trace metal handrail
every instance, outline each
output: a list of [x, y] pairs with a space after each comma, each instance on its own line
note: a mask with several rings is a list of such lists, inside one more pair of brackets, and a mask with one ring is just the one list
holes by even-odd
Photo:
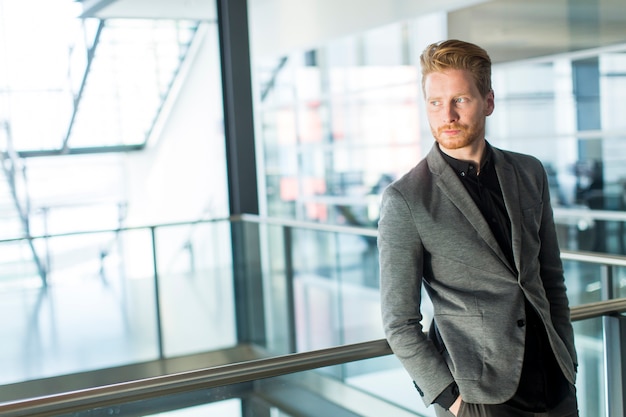
[[[266, 217], [258, 215], [246, 214], [232, 216], [229, 221], [238, 221], [268, 225], [274, 225], [278, 226], [320, 231], [351, 234], [369, 237], [378, 237], [378, 231], [374, 228], [318, 223], [288, 219]], [[561, 251], [561, 259], [571, 261], [576, 261], [611, 266], [623, 267], [626, 266], [626, 256], [586, 251], [575, 251], [563, 249]], [[626, 213], [621, 213], [622, 216]]]
[[[36, 398], [16, 401], [0, 404], [0, 415], [7, 417], [25, 416], [36, 417], [54, 416], [98, 407], [99, 408], [127, 402], [149, 399], [171, 394], [211, 388], [277, 376], [360, 360], [373, 358], [393, 354], [385, 338], [366, 342], [346, 345], [306, 352], [254, 360], [191, 371], [92, 388]], [[571, 319], [575, 321], [626, 312], [626, 298], [597, 302], [571, 308]]]
[[609, 300], [589, 303], [571, 308], [570, 316], [572, 321], [580, 321], [593, 318], [618, 314], [626, 311], [626, 298], [620, 298]]
[[274, 225], [285, 227], [300, 228], [304, 229], [337, 233], [342, 233], [359, 235], [371, 237], [377, 237], [378, 233], [377, 228], [353, 226], [348, 226], [326, 223], [319, 223], [308, 221], [304, 221], [292, 219], [267, 217], [250, 214], [242, 214], [230, 217], [232, 221], [240, 221], [252, 223]]
[[595, 252], [581, 251], [561, 250], [561, 259], [565, 260], [582, 262], [610, 266], [617, 266], [626, 267], [626, 256], [621, 255], [601, 254]]
[[[378, 233], [377, 228], [341, 225], [272, 217], [268, 217], [251, 214], [240, 214], [214, 218], [156, 224], [129, 226], [111, 229], [100, 229], [52, 234], [34, 235], [5, 239], [0, 239], [0, 243], [34, 239], [38, 239], [111, 232], [120, 232], [156, 228], [161, 228], [221, 222], [227, 221], [232, 222], [243, 222], [305, 229], [338, 233], [355, 234], [370, 237], [377, 237]], [[614, 255], [608, 255], [596, 252], [589, 252], [562, 250], [561, 254], [567, 254], [568, 259], [596, 263], [603, 263], [608, 265], [623, 266], [626, 261], [626, 256]], [[586, 259], [577, 259], [571, 258], [580, 253]], [[610, 212], [625, 216], [624, 221], [626, 221], [626, 213], [618, 212]], [[600, 211], [592, 211], [598, 213]]]
[[555, 207], [553, 210], [555, 219], [582, 219], [606, 221], [626, 222], [626, 211], [600, 210], [581, 208], [573, 208]]
[[[375, 238], [378, 234], [377, 229], [372, 228], [319, 223], [288, 219], [267, 217], [249, 214], [242, 214], [217, 218], [167, 223], [155, 225], [142, 225], [109, 229], [70, 232], [54, 234], [35, 235], [5, 239], [0, 239], [0, 244], [19, 241], [31, 241], [41, 239], [112, 232], [116, 233], [137, 230], [148, 230], [160, 228], [223, 222], [244, 222], [267, 225], [274, 225], [278, 226], [337, 233], [343, 233]], [[560, 257], [564, 260], [577, 261], [602, 265], [622, 267], [626, 266], [626, 256], [584, 251], [574, 251], [562, 249]]]

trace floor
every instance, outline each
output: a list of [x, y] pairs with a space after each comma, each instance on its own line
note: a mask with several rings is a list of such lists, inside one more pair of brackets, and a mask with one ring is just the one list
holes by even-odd
[[[153, 360], [159, 357], [159, 335], [154, 293], [154, 283], [152, 278], [127, 279], [123, 284], [103, 281], [97, 277], [89, 277], [43, 288], [35, 286], [23, 288], [0, 288], [0, 341], [0, 384], [4, 384]], [[161, 277], [161, 327], [163, 354], [169, 357], [219, 349], [235, 344], [232, 289], [229, 282], [210, 282], [206, 279], [186, 276]]]

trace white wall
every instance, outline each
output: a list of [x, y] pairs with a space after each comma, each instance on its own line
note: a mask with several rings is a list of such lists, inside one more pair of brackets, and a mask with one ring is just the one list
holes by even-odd
[[184, 64], [184, 73], [180, 78], [183, 83], [175, 87], [175, 98], [170, 98], [161, 117], [162, 121], [158, 126], [145, 152], [128, 155], [129, 208], [127, 225], [141, 225], [196, 220], [204, 216], [211, 217], [228, 215], [228, 196], [227, 191], [225, 146], [223, 132], [222, 94], [219, 67], [219, 56], [216, 25], [206, 24], [202, 29], [201, 39], [192, 48], [191, 61]]

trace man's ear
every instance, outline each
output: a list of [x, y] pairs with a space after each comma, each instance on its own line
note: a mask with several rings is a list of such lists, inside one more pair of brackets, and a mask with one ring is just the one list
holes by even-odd
[[487, 95], [486, 98], [487, 106], [485, 112], [485, 116], [490, 116], [493, 112], [495, 108], [495, 98], [493, 90], [490, 90]]

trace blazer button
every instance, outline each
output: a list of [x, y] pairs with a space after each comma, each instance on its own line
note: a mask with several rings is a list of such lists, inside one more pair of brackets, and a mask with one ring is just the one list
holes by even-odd
[[519, 319], [517, 322], [518, 327], [523, 327], [525, 324], [525, 320], [523, 319]]

